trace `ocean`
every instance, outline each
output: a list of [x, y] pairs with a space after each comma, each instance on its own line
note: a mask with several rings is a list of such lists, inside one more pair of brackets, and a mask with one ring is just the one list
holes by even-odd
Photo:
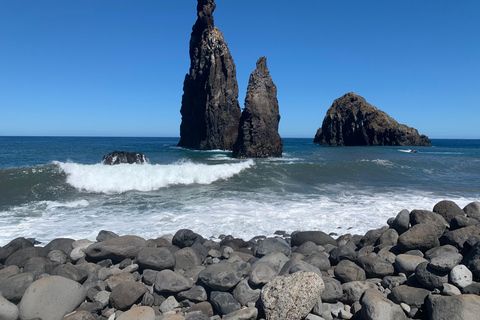
[[[219, 151], [196, 151], [176, 147], [180, 138], [50, 137], [0, 137], [0, 247], [16, 237], [34, 238], [44, 244], [53, 239], [63, 237], [94, 240], [100, 230], [110, 230], [120, 235], [133, 234], [147, 238], [154, 238], [188, 228], [208, 238], [228, 234], [246, 239], [259, 235], [272, 236], [276, 231], [317, 230], [340, 235], [347, 233], [355, 234], [386, 225], [386, 221], [402, 210], [424, 209], [431, 210], [436, 203], [442, 200], [453, 200], [462, 208], [470, 202], [480, 201], [480, 140], [432, 140], [432, 147], [326, 147], [313, 144], [313, 139], [284, 139], [284, 157], [276, 159], [259, 159], [239, 160], [231, 158], [231, 152]], [[150, 164], [109, 166], [101, 164], [102, 157], [115, 150], [141, 152], [150, 159]]]

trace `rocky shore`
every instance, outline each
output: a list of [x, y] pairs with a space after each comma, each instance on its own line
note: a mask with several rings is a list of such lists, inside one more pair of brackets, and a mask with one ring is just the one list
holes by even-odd
[[0, 248], [0, 319], [52, 319], [79, 320], [100, 319], [137, 320], [278, 319], [330, 320], [335, 319], [479, 319], [480, 312], [480, 202], [473, 202], [462, 209], [450, 201], [441, 201], [431, 210], [404, 210], [388, 220], [388, 225], [368, 232], [364, 235], [342, 235], [336, 238], [321, 231], [279, 232], [277, 237], [259, 236], [249, 240], [225, 236], [220, 239], [206, 239], [190, 230], [184, 229], [173, 234], [149, 240], [133, 235], [118, 235], [110, 231], [100, 231], [95, 242], [87, 240], [56, 239], [47, 244], [36, 244], [33, 239], [17, 238]]

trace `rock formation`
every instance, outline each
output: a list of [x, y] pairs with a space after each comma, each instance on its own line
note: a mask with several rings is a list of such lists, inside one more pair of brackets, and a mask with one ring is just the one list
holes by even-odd
[[190, 69], [184, 80], [184, 91], [181, 108], [182, 120], [180, 131], [181, 138], [178, 146], [204, 150], [210, 150], [214, 149], [231, 150], [237, 138], [239, 121], [241, 112], [238, 101], [238, 87], [236, 77], [236, 68], [226, 43], [220, 30], [214, 26], [213, 12], [216, 6], [213, 0], [198, 0], [197, 9], [198, 18], [192, 30], [190, 45], [190, 54], [191, 64]]
[[362, 97], [351, 92], [335, 100], [329, 109], [323, 121], [322, 127], [318, 129], [313, 142], [323, 145], [338, 146], [376, 146], [380, 145], [389, 146], [399, 146], [403, 145], [420, 146], [431, 146], [428, 136], [420, 135], [416, 129], [400, 124], [384, 112], [371, 105]]
[[233, 156], [237, 158], [254, 158], [281, 157], [283, 150], [283, 141], [278, 133], [278, 129], [280, 118], [278, 102], [276, 97], [277, 91], [276, 85], [273, 82], [266, 64], [266, 57], [260, 57], [256, 63], [257, 68], [251, 73], [247, 90], [244, 109], [241, 116], [238, 137], [233, 149]]
[[147, 163], [149, 162], [148, 158], [144, 155], [140, 153], [136, 152], [120, 151], [115, 151], [113, 152], [108, 154], [103, 157], [102, 162], [102, 163], [106, 165], [127, 164], [140, 164]]

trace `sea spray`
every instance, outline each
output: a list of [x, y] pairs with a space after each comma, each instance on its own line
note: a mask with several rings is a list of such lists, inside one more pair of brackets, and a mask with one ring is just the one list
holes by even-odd
[[215, 181], [229, 178], [254, 165], [253, 159], [241, 162], [235, 163], [213, 165], [194, 163], [187, 161], [164, 165], [158, 164], [154, 165], [146, 164], [122, 164], [114, 166], [107, 166], [100, 164], [87, 165], [74, 163], [69, 163], [55, 162], [67, 176], [67, 183], [80, 190], [97, 193], [121, 193], [129, 191], [151, 191], [175, 185], [204, 184], [209, 184]]

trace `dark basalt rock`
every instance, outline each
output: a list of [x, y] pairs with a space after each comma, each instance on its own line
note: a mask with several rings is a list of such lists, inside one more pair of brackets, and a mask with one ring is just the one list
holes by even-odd
[[242, 113], [237, 140], [233, 148], [233, 157], [238, 158], [254, 158], [281, 157], [283, 150], [283, 141], [278, 133], [278, 129], [280, 118], [276, 86], [273, 82], [266, 64], [266, 57], [262, 57], [257, 60], [256, 68], [250, 76], [245, 102], [245, 108]]
[[424, 135], [420, 135], [416, 129], [400, 124], [384, 112], [371, 105], [362, 97], [351, 92], [335, 100], [327, 112], [322, 124], [315, 135], [314, 142], [322, 145], [337, 146], [376, 146], [380, 145], [391, 146], [401, 146], [405, 145], [418, 146], [430, 146], [431, 143], [428, 137]]
[[108, 154], [103, 157], [102, 163], [106, 165], [129, 164], [141, 164], [149, 162], [148, 158], [144, 155], [140, 153], [136, 152], [120, 151], [115, 151]]
[[180, 128], [180, 134], [181, 138], [178, 146], [203, 150], [219, 149], [224, 150], [231, 150], [238, 134], [238, 128], [241, 112], [238, 100], [238, 89], [235, 64], [220, 30], [214, 26], [213, 12], [216, 6], [213, 0], [198, 0], [197, 11], [198, 18], [193, 28], [190, 43], [190, 54], [191, 64], [189, 74], [185, 76], [181, 109], [182, 121]]

